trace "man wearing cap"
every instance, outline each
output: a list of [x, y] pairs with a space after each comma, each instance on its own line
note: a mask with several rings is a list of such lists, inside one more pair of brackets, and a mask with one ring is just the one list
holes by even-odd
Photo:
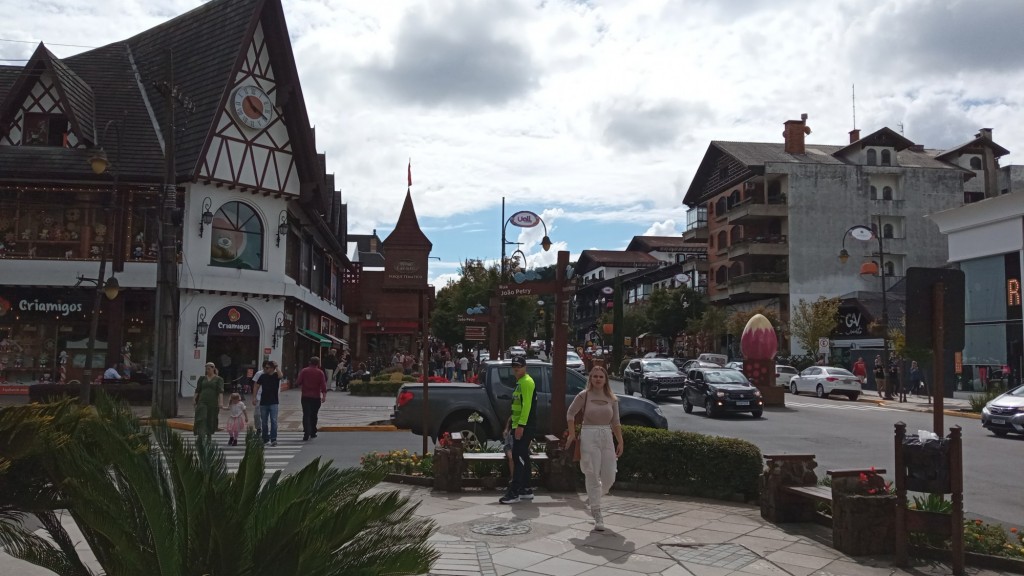
[[498, 501], [503, 504], [513, 504], [525, 499], [533, 499], [533, 494], [530, 484], [532, 468], [530, 454], [530, 446], [535, 426], [537, 398], [535, 382], [526, 370], [526, 360], [524, 356], [514, 356], [511, 363], [513, 373], [517, 379], [516, 389], [513, 394], [509, 427], [513, 436], [512, 453], [514, 469], [511, 483], [506, 494]]

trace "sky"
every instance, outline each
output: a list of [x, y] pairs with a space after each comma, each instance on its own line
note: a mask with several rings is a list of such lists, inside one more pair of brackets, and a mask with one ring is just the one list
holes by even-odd
[[[466, 259], [497, 260], [501, 252], [503, 198], [507, 217], [523, 209], [540, 215], [554, 244], [548, 253], [541, 249], [542, 228], [506, 227], [507, 240], [520, 243], [530, 268], [554, 263], [557, 250], [569, 250], [574, 260], [585, 249], [623, 250], [634, 235], [677, 235], [685, 228], [684, 194], [711, 140], [782, 142], [783, 122], [808, 114], [808, 144], [846, 144], [854, 126], [865, 135], [888, 126], [927, 148], [949, 148], [972, 139], [980, 127], [994, 128], [994, 140], [1012, 152], [1001, 164], [1024, 164], [1024, 3], [1019, 0], [829, 0], [282, 0], [310, 119], [316, 128], [317, 142], [349, 208], [349, 233], [377, 232], [383, 239], [393, 227], [405, 195], [407, 162], [412, 161], [412, 193], [421, 226], [433, 243], [430, 283], [442, 288]], [[0, 31], [0, 64], [29, 58], [36, 42], [44, 41], [59, 58], [126, 38], [203, 3], [197, 0], [38, 0], [0, 0], [6, 23]]]

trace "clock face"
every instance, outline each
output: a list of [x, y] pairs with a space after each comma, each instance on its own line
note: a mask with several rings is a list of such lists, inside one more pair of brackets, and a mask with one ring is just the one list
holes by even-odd
[[265, 92], [256, 86], [243, 86], [236, 90], [233, 97], [233, 109], [236, 116], [243, 124], [253, 129], [261, 129], [269, 124], [273, 112], [273, 108], [269, 98]]

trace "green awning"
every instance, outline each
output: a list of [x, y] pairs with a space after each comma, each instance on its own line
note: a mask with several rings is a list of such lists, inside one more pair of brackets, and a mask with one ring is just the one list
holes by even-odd
[[332, 346], [332, 341], [327, 337], [308, 329], [300, 329], [299, 333], [312, 340], [320, 345], [320, 347], [329, 348]]

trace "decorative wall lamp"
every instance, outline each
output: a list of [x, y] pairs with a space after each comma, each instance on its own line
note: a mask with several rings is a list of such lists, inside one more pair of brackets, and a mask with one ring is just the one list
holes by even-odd
[[285, 334], [284, 318], [282, 312], [277, 312], [275, 318], [272, 339], [272, 346], [276, 349], [279, 341], [282, 341]]
[[199, 229], [199, 236], [203, 237], [204, 228], [212, 223], [213, 217], [213, 213], [211, 212], [212, 202], [209, 196], [203, 199], [202, 207], [203, 209]]
[[205, 320], [207, 312], [205, 307], [200, 306], [197, 312], [197, 326], [196, 324], [194, 347], [199, 349], [200, 345], [200, 336], [205, 336], [208, 331], [209, 325]]
[[280, 246], [281, 237], [286, 236], [289, 228], [288, 223], [287, 210], [281, 210], [279, 217], [279, 224], [277, 228], [276, 241], [276, 246]]

